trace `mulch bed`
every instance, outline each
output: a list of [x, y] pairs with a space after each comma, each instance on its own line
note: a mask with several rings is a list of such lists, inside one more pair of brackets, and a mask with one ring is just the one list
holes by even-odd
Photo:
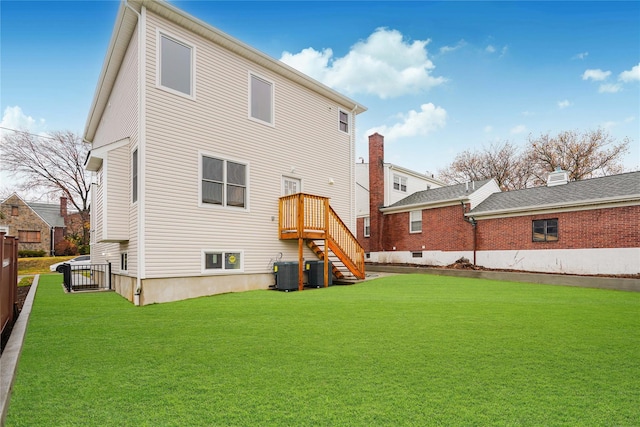
[[[31, 285], [28, 286], [21, 286], [17, 288], [17, 301], [16, 305], [18, 314], [18, 317], [21, 312], [30, 289]], [[8, 325], [2, 335], [0, 346], [0, 355], [5, 347], [11, 334], [12, 329], [14, 325]]]

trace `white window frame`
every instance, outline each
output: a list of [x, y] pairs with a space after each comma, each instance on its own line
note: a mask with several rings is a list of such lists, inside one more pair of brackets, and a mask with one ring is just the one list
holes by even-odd
[[[219, 250], [217, 249], [203, 249], [201, 252], [201, 270], [202, 274], [210, 274], [214, 275], [218, 274], [222, 274], [226, 275], [231, 274], [244, 273], [244, 258], [245, 260], [244, 250], [230, 249]], [[223, 258], [220, 269], [206, 269], [206, 254], [220, 254]], [[236, 254], [236, 253], [240, 255], [240, 264], [239, 268], [235, 269], [226, 269], [224, 260], [227, 254]]]
[[[249, 71], [248, 74], [248, 118], [251, 120], [268, 126], [275, 127], [275, 82], [255, 72]], [[252, 116], [252, 80], [254, 77], [267, 83], [271, 85], [271, 121], [265, 121], [261, 119]]]
[[[366, 237], [370, 237], [370, 217], [364, 217], [363, 226], [363, 236]], [[369, 232], [366, 231], [369, 230]]]
[[[401, 176], [403, 175], [394, 174], [393, 177], [393, 187], [394, 191], [397, 191], [405, 193], [407, 192], [407, 184], [408, 180], [407, 177]], [[398, 180], [398, 187], [396, 190], [396, 177]], [[403, 187], [404, 185], [404, 189], [402, 189]]]
[[120, 272], [124, 273], [128, 272], [128, 252], [125, 251], [120, 253]]
[[[349, 134], [351, 127], [351, 116], [350, 112], [347, 111], [339, 108], [338, 111], [338, 129], [339, 131], [344, 133]], [[343, 121], [341, 119], [341, 114], [346, 114], [347, 118], [346, 125], [347, 129], [345, 130], [341, 129]]]
[[[245, 211], [249, 212], [250, 188], [250, 162], [209, 152], [199, 151], [198, 160], [198, 206], [204, 208], [219, 209], [232, 210], [241, 212]], [[202, 191], [203, 171], [202, 167], [203, 157], [208, 157], [224, 161], [223, 174], [223, 181], [224, 185], [223, 190], [223, 204], [218, 204], [206, 203], [202, 201]], [[226, 166], [228, 161], [235, 163], [244, 165], [246, 174], [245, 181], [245, 207], [232, 206], [228, 206], [226, 202], [227, 202], [226, 188], [227, 184], [227, 168]]]
[[[422, 210], [415, 210], [409, 212], [409, 230], [410, 234], [422, 233]], [[416, 219], [414, 219], [414, 215], [419, 215], [420, 230], [415, 230], [414, 227], [414, 223], [416, 223], [419, 221]]]
[[[131, 201], [134, 206], [137, 202], [139, 197], [139, 191], [140, 161], [140, 154], [137, 145], [133, 150], [131, 154], [131, 189], [132, 193], [131, 197]], [[135, 173], [133, 172], [135, 167]]]
[[5, 232], [6, 235], [9, 235], [9, 226], [1, 225], [0, 226], [0, 232]]
[[[167, 92], [193, 100], [196, 100], [196, 74], [195, 70], [196, 60], [196, 47], [195, 45], [176, 35], [164, 30], [157, 28], [156, 31], [156, 87]], [[165, 37], [190, 49], [191, 49], [190, 78], [190, 93], [188, 94], [172, 88], [162, 85], [161, 72], [162, 59], [161, 50], [161, 37]]]
[[[294, 181], [296, 182], [298, 186], [297, 193], [301, 193], [302, 191], [302, 179], [300, 178], [294, 177], [292, 176], [282, 175], [281, 184], [281, 192], [282, 196], [286, 196], [285, 190], [286, 186], [285, 185], [285, 181]], [[296, 193], [292, 193], [290, 194], [294, 194]]]

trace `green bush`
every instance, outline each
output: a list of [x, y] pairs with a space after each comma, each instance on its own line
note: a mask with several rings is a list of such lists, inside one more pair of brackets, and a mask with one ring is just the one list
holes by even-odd
[[78, 247], [78, 251], [80, 255], [86, 255], [90, 254], [90, 246], [88, 245], [81, 245]]
[[36, 257], [43, 257], [46, 255], [46, 251], [42, 250], [19, 250], [17, 255], [21, 258]]

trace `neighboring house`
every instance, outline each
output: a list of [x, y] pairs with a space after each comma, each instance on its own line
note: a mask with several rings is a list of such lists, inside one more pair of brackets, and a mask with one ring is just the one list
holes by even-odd
[[1, 203], [2, 218], [0, 222], [0, 232], [4, 231], [7, 235], [18, 237], [18, 250], [40, 250], [45, 251], [47, 255], [54, 255], [55, 245], [64, 239], [65, 229], [65, 217], [67, 217], [67, 198], [60, 197], [60, 204], [54, 204], [26, 202], [15, 193]]
[[[370, 206], [382, 206], [371, 214], [370, 236], [365, 244], [367, 261], [373, 263], [397, 263], [442, 266], [451, 264], [463, 256], [477, 265], [489, 268], [574, 274], [640, 274], [640, 171], [568, 183], [568, 174], [564, 171], [557, 171], [549, 175], [547, 186], [506, 192], [501, 192], [494, 179], [418, 191], [399, 201], [386, 205], [381, 185], [370, 187]], [[371, 135], [370, 148], [381, 153], [382, 140], [379, 135]], [[371, 168], [371, 182], [382, 181], [383, 167]], [[383, 165], [383, 154], [378, 157], [377, 165]]]
[[[370, 185], [370, 205], [380, 207], [370, 213], [371, 223], [370, 236], [365, 247], [367, 250], [366, 261], [376, 263], [403, 263], [433, 265], [448, 265], [463, 257], [473, 257], [473, 237], [471, 224], [465, 221], [464, 214], [476, 206], [491, 194], [501, 191], [494, 179], [428, 189], [415, 192], [392, 204], [384, 204], [385, 194], [384, 185]], [[383, 137], [377, 134], [369, 136], [370, 162], [378, 167], [370, 167], [370, 182], [382, 182], [384, 177], [384, 158]]]
[[424, 174], [384, 161], [384, 137], [376, 133], [369, 137], [369, 163], [361, 162], [356, 164], [356, 198], [358, 241], [368, 251], [370, 228], [370, 187], [371, 171], [370, 164], [374, 164], [374, 170], [383, 169], [373, 175], [374, 182], [373, 186], [377, 191], [382, 189], [382, 206], [387, 206], [399, 201], [416, 192], [432, 188], [436, 188], [447, 185], [428, 174]]
[[466, 215], [477, 223], [477, 264], [491, 268], [578, 274], [640, 274], [640, 171], [570, 182], [566, 172], [558, 171], [550, 174], [547, 186], [493, 194]]
[[[327, 232], [328, 222], [341, 221], [340, 231], [349, 241], [349, 230], [355, 231], [355, 116], [366, 108], [299, 72], [187, 14], [164, 1], [134, 1], [122, 2], [84, 131], [84, 139], [93, 146], [85, 168], [95, 173], [91, 215], [92, 262], [112, 262], [116, 290], [126, 298], [147, 304], [250, 289], [265, 289], [274, 283], [272, 266], [275, 261], [298, 261], [324, 257], [324, 248], [310, 240], [320, 239], [331, 256], [337, 253], [345, 268], [364, 268], [364, 253], [358, 252], [357, 243], [342, 251]], [[307, 219], [317, 219], [317, 224], [291, 224], [301, 206]], [[342, 259], [348, 251], [363, 260]], [[300, 197], [301, 192], [314, 196]]]

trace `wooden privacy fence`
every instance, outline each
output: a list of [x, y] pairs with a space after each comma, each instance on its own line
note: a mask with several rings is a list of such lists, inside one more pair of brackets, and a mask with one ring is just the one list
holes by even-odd
[[0, 235], [1, 244], [0, 245], [0, 259], [2, 263], [0, 271], [0, 318], [1, 332], [4, 333], [6, 327], [15, 323], [17, 296], [17, 274], [18, 268], [17, 264], [18, 256], [18, 238], [5, 235], [4, 231]]

